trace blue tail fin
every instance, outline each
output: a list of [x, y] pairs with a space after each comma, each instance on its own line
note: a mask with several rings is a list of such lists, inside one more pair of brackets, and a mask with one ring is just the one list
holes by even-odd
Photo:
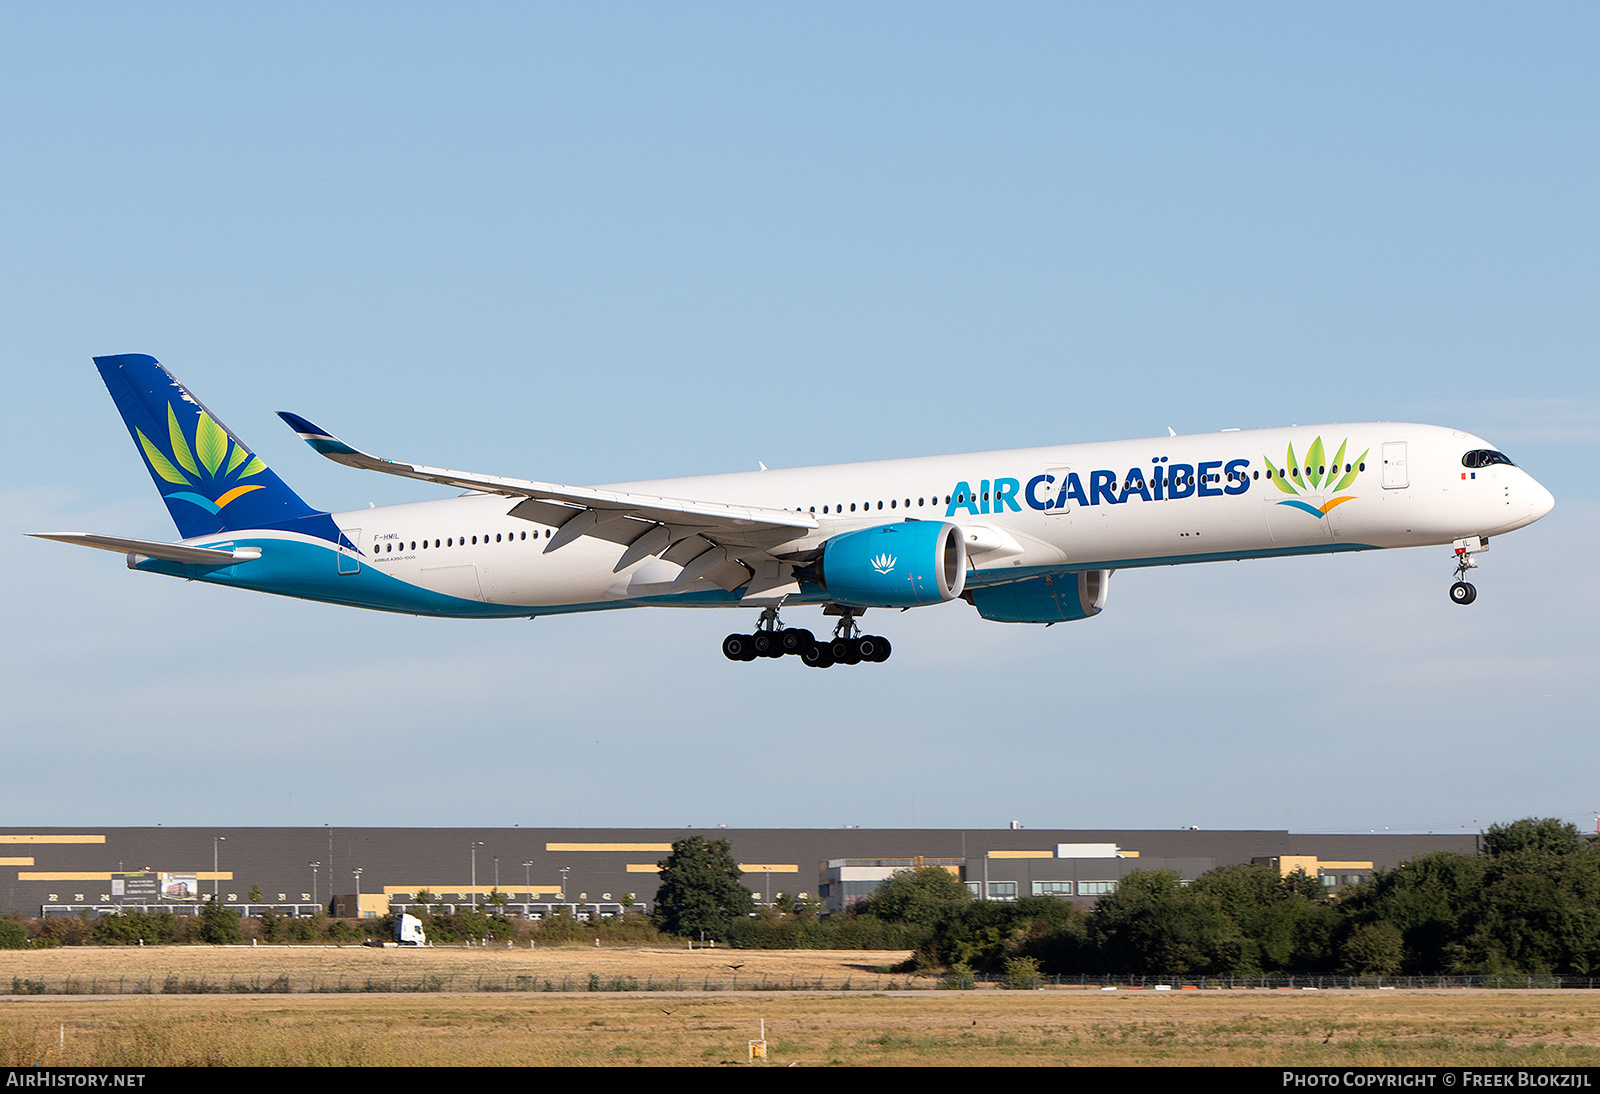
[[94, 357], [96, 365], [183, 539], [257, 527], [293, 530], [338, 542], [340, 536], [329, 515], [308, 505], [208, 411], [152, 357], [140, 354]]

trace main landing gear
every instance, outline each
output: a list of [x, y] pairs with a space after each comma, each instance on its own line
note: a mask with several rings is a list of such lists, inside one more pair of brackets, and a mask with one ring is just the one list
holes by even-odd
[[835, 609], [841, 617], [831, 640], [818, 641], [810, 630], [782, 627], [776, 607], [763, 609], [756, 631], [751, 635], [731, 634], [722, 641], [722, 653], [732, 661], [751, 661], [759, 657], [779, 658], [788, 655], [796, 655], [809, 667], [826, 668], [836, 664], [853, 665], [862, 662], [882, 662], [890, 658], [891, 646], [885, 637], [861, 634], [855, 623], [855, 613], [849, 609]]
[[1450, 597], [1453, 603], [1464, 606], [1474, 602], [1478, 593], [1474, 585], [1463, 579], [1468, 571], [1477, 567], [1474, 555], [1488, 549], [1488, 541], [1480, 536], [1456, 540], [1453, 545], [1456, 568], [1455, 575], [1456, 579], [1450, 588]]

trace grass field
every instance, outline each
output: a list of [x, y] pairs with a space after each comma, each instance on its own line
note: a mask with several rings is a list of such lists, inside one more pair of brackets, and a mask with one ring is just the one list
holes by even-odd
[[[1183, 1064], [1313, 1066], [1451, 1065], [1600, 1065], [1600, 993], [1573, 991], [1298, 991], [1116, 992], [1082, 991], [733, 992], [76, 996], [0, 996], [0, 1065], [123, 1066], [249, 1064], [328, 1065], [740, 1065], [764, 1018], [772, 1065], [906, 1065]], [[379, 951], [354, 948], [232, 949], [199, 947], [0, 952], [0, 976], [103, 979], [140, 976], [364, 975], [384, 968], [462, 978], [533, 969], [541, 978], [693, 975], [711, 965], [740, 964], [770, 976], [861, 976], [904, 955], [859, 952], [620, 949]]]
[[[630, 977], [641, 986], [695, 988], [709, 981], [727, 988], [760, 987], [764, 981], [839, 987], [848, 981], [853, 990], [909, 986], [908, 977], [877, 972], [910, 956], [907, 951], [746, 951], [652, 947], [460, 948], [379, 949], [356, 946], [262, 946], [78, 947], [0, 952], [0, 994], [15, 980], [45, 981], [53, 994], [71, 977], [73, 992], [138, 993], [150, 984], [157, 993], [168, 978], [215, 991], [288, 977], [293, 990], [359, 990], [391, 983], [399, 990], [427, 981], [430, 990], [492, 990], [536, 980], [536, 987], [570, 985], [583, 989], [592, 973], [606, 983]], [[931, 987], [931, 977], [919, 982]]]

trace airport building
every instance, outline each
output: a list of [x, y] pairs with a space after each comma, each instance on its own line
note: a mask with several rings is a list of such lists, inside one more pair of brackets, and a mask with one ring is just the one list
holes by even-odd
[[109, 913], [121, 907], [164, 908], [187, 914], [212, 895], [249, 916], [271, 908], [293, 915], [313, 915], [318, 909], [348, 918], [381, 916], [431, 894], [430, 902], [456, 906], [498, 898], [511, 915], [544, 916], [561, 907], [577, 915], [612, 916], [630, 907], [649, 911], [659, 882], [658, 865], [675, 841], [692, 836], [727, 841], [758, 904], [786, 893], [820, 898], [834, 912], [863, 897], [896, 870], [926, 864], [950, 870], [980, 898], [1006, 901], [1040, 894], [1092, 904], [1134, 870], [1169, 869], [1188, 881], [1217, 866], [1258, 862], [1286, 875], [1300, 868], [1333, 890], [1428, 851], [1475, 852], [1476, 835], [1309, 834], [1275, 830], [788, 829], [86, 828], [16, 828], [0, 831], [0, 912], [26, 916]]

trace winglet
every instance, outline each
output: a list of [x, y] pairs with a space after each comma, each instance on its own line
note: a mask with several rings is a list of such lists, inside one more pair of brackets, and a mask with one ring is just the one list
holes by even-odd
[[342, 455], [364, 455], [303, 417], [289, 412], [281, 411], [277, 414], [296, 432], [298, 436], [320, 454], [331, 457]]

